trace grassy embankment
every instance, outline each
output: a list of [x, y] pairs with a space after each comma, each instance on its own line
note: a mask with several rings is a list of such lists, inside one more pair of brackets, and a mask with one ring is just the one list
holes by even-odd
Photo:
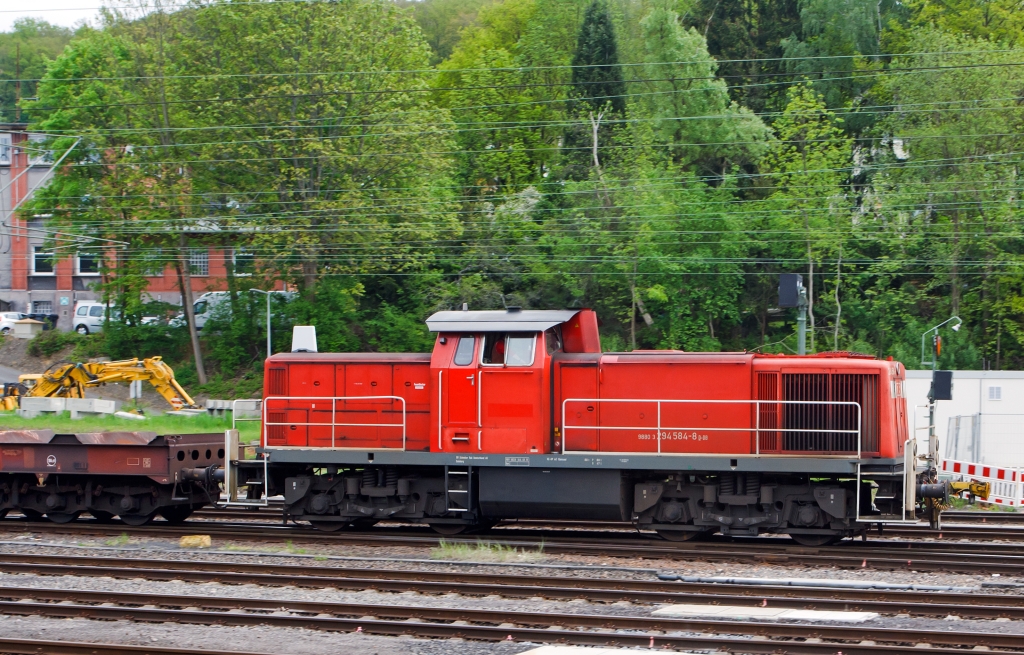
[[[231, 417], [215, 417], [204, 415], [189, 416], [155, 416], [140, 420], [125, 419], [114, 416], [100, 416], [71, 420], [68, 412], [37, 417], [30, 419], [22, 418], [11, 412], [0, 412], [0, 429], [50, 429], [60, 433], [118, 431], [151, 431], [160, 434], [220, 433], [231, 427]], [[259, 439], [259, 421], [239, 421], [240, 440], [246, 444]]]

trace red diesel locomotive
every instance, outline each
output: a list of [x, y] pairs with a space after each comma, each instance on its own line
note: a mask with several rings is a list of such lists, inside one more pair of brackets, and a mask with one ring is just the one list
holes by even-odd
[[915, 520], [917, 481], [901, 363], [848, 353], [796, 356], [668, 351], [601, 352], [594, 311], [521, 311], [512, 307], [506, 311], [450, 311], [433, 314], [426, 323], [437, 336], [432, 354], [347, 354], [300, 352], [275, 355], [266, 360], [261, 460], [232, 460], [227, 479], [232, 499], [247, 486], [247, 501], [283, 493], [286, 517], [327, 530], [388, 520], [425, 523], [445, 535], [487, 526], [506, 518], [625, 520], [679, 541], [717, 532], [730, 535], [788, 534], [801, 543], [822, 544], [865, 531], [872, 523]]

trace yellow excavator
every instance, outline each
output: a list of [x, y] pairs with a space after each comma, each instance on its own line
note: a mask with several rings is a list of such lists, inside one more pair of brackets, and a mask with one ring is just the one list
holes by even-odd
[[148, 381], [174, 409], [199, 409], [194, 401], [175, 379], [173, 370], [159, 356], [141, 360], [136, 359], [107, 362], [63, 363], [52, 365], [45, 373], [20, 375], [18, 383], [3, 384], [3, 394], [0, 398], [0, 408], [10, 411], [18, 406], [20, 397], [49, 397], [84, 398], [86, 389], [95, 388], [108, 383], [127, 383], [137, 381]]

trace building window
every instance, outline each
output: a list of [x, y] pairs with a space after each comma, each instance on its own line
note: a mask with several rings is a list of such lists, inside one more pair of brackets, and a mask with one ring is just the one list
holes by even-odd
[[82, 275], [99, 275], [99, 257], [95, 254], [79, 254], [77, 258], [77, 274]]
[[163, 276], [166, 265], [164, 258], [162, 248], [146, 249], [142, 255], [143, 263], [143, 275], [153, 277], [159, 277]]
[[48, 300], [46, 301], [33, 301], [33, 313], [40, 314], [53, 314], [53, 302]]
[[207, 249], [192, 249], [190, 252], [190, 274], [198, 277], [208, 276], [209, 272], [209, 254]]
[[54, 271], [53, 253], [40, 246], [35, 246], [33, 249], [33, 264], [32, 273], [38, 275], [52, 275]]
[[12, 148], [12, 138], [10, 134], [0, 134], [0, 165], [5, 166], [11, 166]]
[[233, 258], [234, 272], [236, 276], [247, 276], [252, 275], [255, 271], [255, 254], [245, 248], [234, 248], [232, 256]]
[[989, 386], [988, 389], [988, 399], [991, 401], [1001, 401], [1001, 386]]

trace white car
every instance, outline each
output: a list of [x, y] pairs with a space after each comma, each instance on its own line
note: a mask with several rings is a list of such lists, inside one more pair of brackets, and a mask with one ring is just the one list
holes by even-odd
[[6, 335], [13, 331], [15, 326], [14, 323], [19, 320], [27, 318], [26, 314], [18, 312], [4, 312], [0, 314], [0, 334]]
[[[106, 318], [107, 309], [106, 305], [100, 302], [92, 301], [81, 301], [76, 304], [73, 320], [73, 329], [80, 334], [86, 335], [92, 333], [102, 331]], [[111, 309], [111, 318], [118, 319], [118, 310]]]

